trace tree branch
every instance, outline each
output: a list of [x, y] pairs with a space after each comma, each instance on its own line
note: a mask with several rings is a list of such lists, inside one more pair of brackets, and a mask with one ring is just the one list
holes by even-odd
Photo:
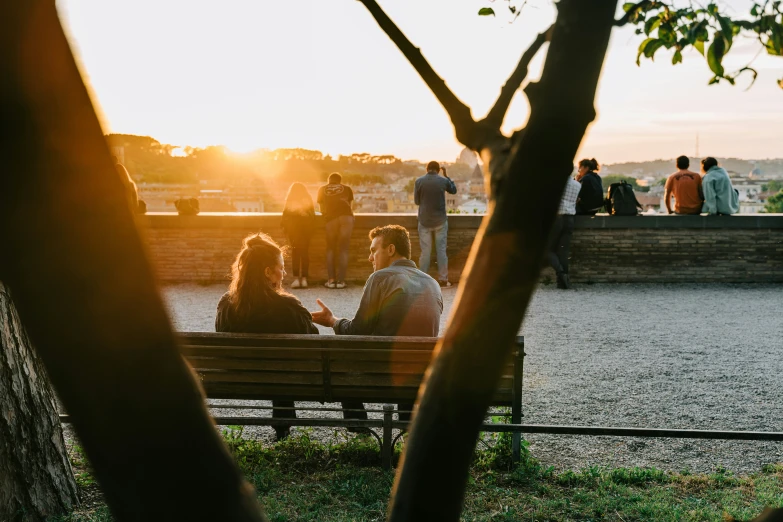
[[615, 20], [614, 26], [619, 27], [626, 25], [630, 20], [638, 11], [640, 9], [646, 6], [646, 4], [651, 4], [655, 2], [648, 0], [643, 0], [638, 2], [631, 8], [619, 19]]
[[414, 68], [436, 97], [448, 114], [454, 126], [458, 141], [477, 151], [482, 145], [478, 127], [471, 114], [470, 108], [457, 98], [444, 81], [434, 70], [424, 57], [419, 48], [413, 45], [404, 34], [382, 9], [375, 0], [359, 0], [368, 10], [381, 28], [395, 44], [408, 61]]
[[[481, 149], [482, 159], [499, 185], [474, 242], [443, 339], [438, 344], [437, 353], [420, 388], [418, 404], [395, 483], [389, 518], [389, 522], [458, 521], [464, 497], [465, 484], [481, 423], [494, 394], [538, 280], [549, 234], [565, 183], [573, 168], [572, 160], [595, 113], [594, 98], [616, 11], [617, 0], [561, 0], [558, 4], [558, 15], [540, 82], [526, 89], [532, 107], [526, 131], [516, 135], [507, 154], [504, 147]], [[590, 27], [590, 38], [584, 38], [583, 27]], [[525, 194], [536, 194], [522, 204]]]
[[530, 46], [523, 54], [516, 68], [503, 87], [499, 96], [491, 110], [483, 121], [493, 127], [499, 129], [501, 125], [515, 93], [519, 88], [527, 75], [529, 65], [532, 60], [544, 43], [550, 40], [554, 25], [545, 31], [539, 34]]

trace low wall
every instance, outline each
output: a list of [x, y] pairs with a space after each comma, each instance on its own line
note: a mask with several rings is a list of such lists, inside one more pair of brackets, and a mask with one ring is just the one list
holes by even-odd
[[[571, 280], [578, 282], [783, 282], [783, 215], [691, 216], [654, 216], [616, 217], [599, 215], [594, 217], [577, 217], [572, 245], [571, 264]], [[230, 267], [246, 235], [259, 231], [266, 232], [283, 245], [286, 241], [281, 228], [279, 214], [204, 214], [184, 217], [173, 214], [149, 214], [140, 219], [145, 226], [150, 255], [162, 282], [215, 282], [227, 280]], [[373, 227], [393, 223], [406, 227], [411, 235], [414, 261], [420, 256], [416, 215], [390, 214], [361, 214], [356, 216], [347, 280], [364, 281], [372, 270], [367, 258], [369, 246], [368, 233]], [[448, 251], [450, 280], [458, 281], [482, 218], [474, 215], [454, 215], [449, 217]], [[310, 279], [314, 282], [326, 280], [324, 224], [319, 216], [318, 229], [311, 245]], [[553, 279], [552, 270], [546, 268], [541, 277]]]

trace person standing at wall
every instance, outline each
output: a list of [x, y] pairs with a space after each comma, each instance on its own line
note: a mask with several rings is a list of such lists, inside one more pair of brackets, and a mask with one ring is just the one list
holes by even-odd
[[345, 277], [348, 263], [350, 240], [354, 224], [354, 217], [352, 208], [353, 194], [351, 188], [342, 184], [342, 176], [338, 173], [331, 173], [328, 178], [328, 184], [319, 188], [317, 200], [325, 221], [326, 237], [327, 246], [326, 257], [328, 280], [324, 287], [332, 289], [339, 288], [345, 288]]
[[[440, 167], [438, 162], [432, 161], [427, 164], [427, 173], [416, 180], [414, 188], [414, 202], [419, 206], [418, 213], [418, 228], [421, 253], [419, 261], [419, 269], [427, 274], [430, 266], [433, 237], [434, 238], [438, 268], [438, 283], [443, 287], [450, 287], [452, 283], [448, 282], [448, 269], [447, 244], [448, 224], [445, 197], [445, 193], [456, 194], [457, 190], [455, 183], [448, 177], [445, 167]], [[443, 172], [443, 178], [438, 174]]]
[[568, 178], [559, 208], [557, 217], [552, 230], [550, 248], [548, 256], [551, 265], [556, 273], [557, 287], [561, 289], [570, 289], [569, 264], [570, 244], [574, 226], [574, 216], [576, 212], [576, 202], [582, 187], [574, 178]]
[[313, 201], [305, 186], [297, 182], [290, 186], [282, 216], [282, 221], [281, 225], [285, 232], [291, 248], [292, 271], [294, 278], [290, 288], [308, 288], [307, 278], [309, 274], [309, 247], [315, 227], [315, 214]]
[[711, 157], [702, 159], [701, 166], [704, 175], [702, 179], [702, 185], [704, 196], [704, 203], [702, 212], [712, 215], [729, 215], [739, 213], [739, 199], [738, 192], [734, 189], [728, 174], [725, 169], [721, 168], [715, 158]]
[[597, 172], [600, 168], [598, 162], [594, 159], [584, 159], [579, 162], [576, 181], [580, 182], [581, 186], [576, 205], [576, 215], [595, 215], [604, 205], [604, 193], [601, 179]]
[[113, 158], [115, 168], [124, 186], [129, 207], [134, 214], [139, 213], [139, 205], [138, 190], [137, 186], [133, 180], [125, 166], [120, 162], [117, 156], [112, 155], [112, 160]]
[[[698, 215], [701, 213], [704, 200], [702, 189], [702, 180], [699, 174], [688, 170], [689, 164], [689, 160], [687, 156], [681, 156], [676, 159], [676, 164], [678, 171], [669, 176], [665, 184], [665, 193], [664, 198], [666, 208], [669, 214]], [[671, 198], [673, 195], [675, 199], [674, 211], [671, 207]]]

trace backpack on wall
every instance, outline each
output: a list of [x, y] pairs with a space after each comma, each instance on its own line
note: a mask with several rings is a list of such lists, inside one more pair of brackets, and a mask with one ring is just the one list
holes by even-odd
[[179, 214], [183, 216], [188, 216], [197, 215], [200, 211], [200, 207], [198, 199], [194, 198], [182, 198], [175, 201], [175, 206]]
[[638, 214], [638, 210], [643, 208], [636, 198], [632, 186], [624, 181], [616, 183], [612, 183], [608, 189], [606, 202], [605, 206], [608, 213], [612, 215], [625, 216], [634, 216]]

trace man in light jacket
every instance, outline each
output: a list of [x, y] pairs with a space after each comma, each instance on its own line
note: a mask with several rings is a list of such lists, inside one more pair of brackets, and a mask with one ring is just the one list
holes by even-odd
[[739, 213], [739, 198], [738, 193], [733, 187], [730, 179], [726, 170], [718, 166], [717, 160], [711, 156], [703, 159], [701, 163], [703, 175], [702, 182], [702, 186], [704, 197], [704, 203], [701, 212], [713, 215], [729, 215]]
[[[335, 317], [333, 313], [321, 300], [316, 300], [322, 310], [311, 313], [314, 323], [333, 328], [336, 335], [407, 336], [438, 337], [440, 320], [443, 309], [443, 300], [440, 286], [434, 279], [417, 268], [411, 257], [410, 237], [406, 229], [397, 224], [373, 228], [368, 235], [371, 241], [369, 260], [373, 266], [373, 272], [367, 280], [357, 311], [353, 319]], [[362, 401], [343, 401], [343, 409], [356, 410], [343, 412], [346, 419], [368, 419]], [[399, 411], [412, 411], [413, 403], [404, 403], [399, 406]], [[409, 420], [409, 414], [400, 413], [400, 420]], [[366, 429], [348, 429], [353, 432], [366, 432]]]

